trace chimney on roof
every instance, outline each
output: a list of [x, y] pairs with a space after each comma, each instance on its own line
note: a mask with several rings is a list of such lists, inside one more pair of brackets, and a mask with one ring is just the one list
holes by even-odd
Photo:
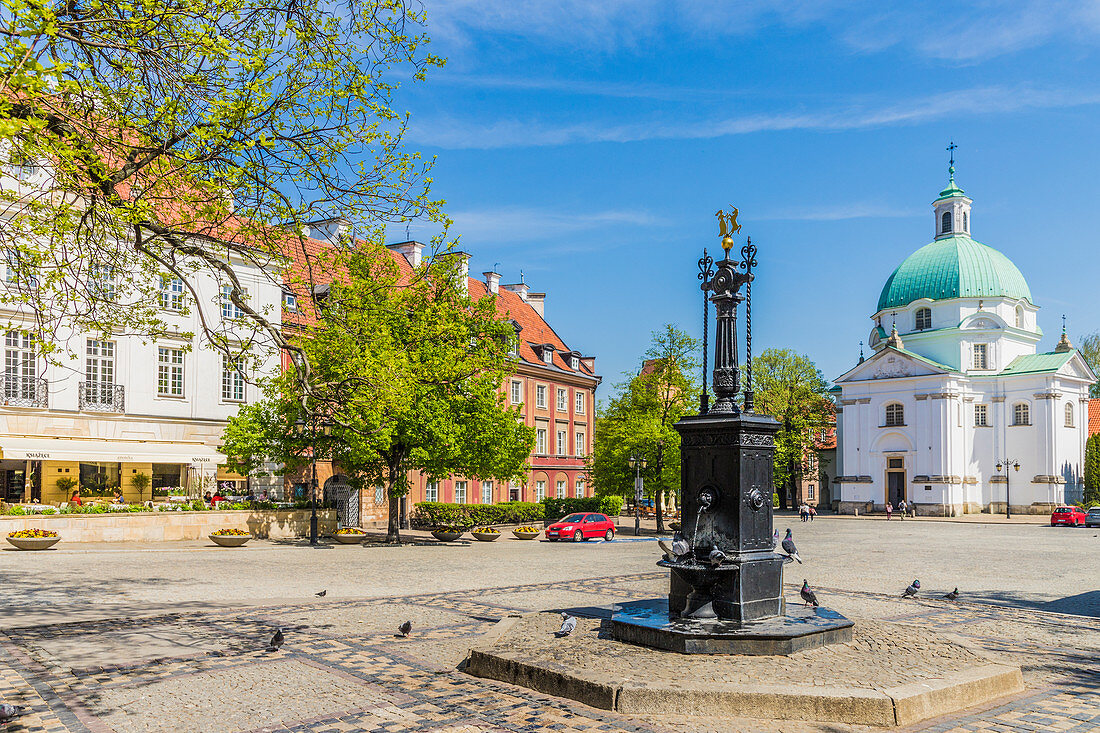
[[485, 280], [488, 292], [495, 294], [499, 292], [499, 287], [501, 275], [493, 271], [488, 271], [483, 273]]
[[463, 251], [454, 251], [447, 254], [458, 258], [458, 266], [455, 275], [455, 283], [457, 288], [462, 292], [468, 294], [469, 290], [469, 266], [470, 254]]
[[342, 217], [335, 217], [328, 219], [320, 220], [308, 223], [308, 228], [309, 236], [315, 239], [320, 240], [329, 241], [335, 244], [345, 235], [350, 232], [350, 222]]
[[505, 289], [517, 293], [523, 302], [528, 302], [528, 287], [525, 282], [514, 284], [506, 284], [502, 286]]
[[537, 312], [539, 316], [544, 318], [544, 308], [546, 293], [537, 293], [529, 292], [527, 295], [527, 303]]
[[415, 268], [420, 266], [422, 259], [423, 244], [415, 241], [408, 241], [399, 243], [387, 245], [388, 248], [404, 256], [410, 265]]

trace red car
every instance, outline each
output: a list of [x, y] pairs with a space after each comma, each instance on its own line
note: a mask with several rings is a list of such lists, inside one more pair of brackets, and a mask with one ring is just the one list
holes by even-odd
[[1066, 526], [1083, 526], [1086, 519], [1086, 513], [1076, 506], [1060, 506], [1053, 511], [1050, 520], [1051, 526], [1061, 525]]
[[615, 526], [605, 515], [596, 513], [574, 513], [551, 525], [546, 530], [546, 536], [549, 541], [553, 542], [559, 539], [571, 539], [575, 542], [595, 538], [601, 538], [607, 541], [614, 540]]

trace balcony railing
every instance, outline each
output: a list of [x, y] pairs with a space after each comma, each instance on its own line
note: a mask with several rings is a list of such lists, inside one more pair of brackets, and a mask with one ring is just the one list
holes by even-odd
[[124, 386], [111, 383], [89, 382], [79, 382], [79, 391], [78, 409], [82, 411], [113, 412], [124, 413]]
[[48, 386], [45, 379], [31, 376], [3, 375], [3, 404], [8, 406], [25, 407], [39, 407], [44, 408], [48, 406]]

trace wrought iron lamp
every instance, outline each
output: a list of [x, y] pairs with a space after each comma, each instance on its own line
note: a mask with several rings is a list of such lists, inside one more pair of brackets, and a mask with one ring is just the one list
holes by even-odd
[[641, 476], [641, 470], [646, 468], [647, 462], [644, 457], [640, 458], [635, 454], [632, 454], [628, 461], [629, 467], [635, 471], [635, 499], [634, 503], [635, 523], [635, 536], [640, 536], [640, 504], [643, 494], [643, 480]]
[[1011, 467], [1018, 472], [1020, 468], [1019, 463], [1013, 460], [1007, 458], [1002, 461], [997, 462], [996, 469], [999, 473], [1004, 469], [1006, 488], [1006, 519], [1011, 519], [1010, 498], [1010, 481], [1008, 468]]
[[[326, 436], [332, 436], [332, 425], [328, 423], [317, 424], [316, 416], [312, 416], [308, 424], [310, 437], [311, 461], [310, 502], [311, 506], [310, 527], [310, 533], [309, 540], [311, 545], [318, 545], [318, 521], [316, 499], [318, 486], [317, 471], [316, 438], [319, 432]], [[307, 422], [303, 420], [297, 420], [295, 425], [299, 433], [307, 433]]]

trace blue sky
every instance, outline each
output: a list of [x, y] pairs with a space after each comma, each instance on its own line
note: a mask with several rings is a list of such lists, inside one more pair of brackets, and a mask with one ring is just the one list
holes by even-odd
[[[398, 103], [412, 114], [408, 146], [437, 157], [433, 183], [477, 274], [497, 264], [505, 282], [516, 282], [520, 269], [533, 290], [547, 292], [547, 318], [570, 347], [596, 355], [605, 398], [625, 370], [635, 369], [653, 330], [670, 321], [699, 336], [701, 313], [696, 264], [702, 248], [719, 249], [714, 211], [738, 205], [743, 229], [760, 249], [754, 296], [754, 351], [777, 345], [810, 355], [830, 380], [854, 364], [883, 283], [900, 260], [933, 238], [932, 200], [946, 182], [947, 142], [956, 141], [957, 181], [974, 200], [972, 234], [1010, 257], [1023, 271], [1038, 305], [1047, 348], [1053, 348], [1065, 312], [1072, 338], [1100, 328], [1093, 290], [1100, 257], [1098, 192], [1100, 114], [1100, 2], [930, 3], [625, 0], [426, 0], [433, 51], [449, 60], [425, 82], [403, 87]], [[426, 239], [431, 232], [413, 224], [413, 238]]]

